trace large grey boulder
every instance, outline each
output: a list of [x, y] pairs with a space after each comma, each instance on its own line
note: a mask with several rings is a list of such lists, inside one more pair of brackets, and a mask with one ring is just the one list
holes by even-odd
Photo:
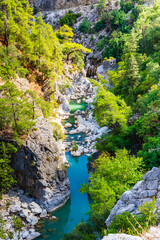
[[134, 236], [125, 234], [110, 234], [107, 236], [103, 237], [103, 239], [101, 240], [142, 240], [142, 238], [138, 236]]
[[36, 216], [30, 215], [26, 218], [26, 221], [32, 225], [36, 225], [38, 222], [38, 218]]
[[27, 236], [26, 240], [31, 240], [35, 239], [41, 235], [40, 233], [36, 232], [32, 232]]
[[33, 202], [32, 201], [29, 205], [29, 208], [32, 210], [30, 211], [36, 215], [41, 214], [42, 213], [42, 209], [37, 203]]

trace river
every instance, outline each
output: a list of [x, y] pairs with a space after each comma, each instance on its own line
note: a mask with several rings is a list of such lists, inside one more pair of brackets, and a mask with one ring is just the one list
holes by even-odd
[[[63, 207], [52, 213], [52, 215], [57, 217], [56, 221], [54, 220], [44, 219], [40, 221], [37, 227], [37, 231], [41, 232], [41, 236], [36, 240], [42, 240], [46, 239], [51, 240], [61, 240], [65, 233], [71, 232], [76, 225], [83, 219], [84, 222], [88, 219], [88, 215], [85, 214], [90, 210], [89, 201], [88, 195], [86, 194], [81, 195], [79, 190], [83, 182], [88, 182], [88, 173], [87, 166], [88, 160], [86, 154], [79, 157], [75, 157], [71, 156], [70, 152], [66, 152], [66, 157], [71, 166], [68, 170], [68, 175], [70, 183], [71, 193], [71, 197]], [[72, 100], [70, 103], [71, 113], [73, 113], [77, 110], [85, 110], [86, 104], [83, 102], [79, 104]], [[67, 141], [77, 141], [77, 133], [73, 135], [66, 135]], [[75, 119], [71, 115], [67, 121], [68, 122], [74, 124]], [[85, 133], [79, 133], [78, 135], [82, 135], [79, 141], [83, 141], [85, 137]], [[75, 129], [74, 126], [68, 129], [69, 130]]]

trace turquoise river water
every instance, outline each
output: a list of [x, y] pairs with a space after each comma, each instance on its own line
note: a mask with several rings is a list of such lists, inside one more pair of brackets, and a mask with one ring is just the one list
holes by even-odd
[[[71, 166], [68, 170], [68, 175], [70, 182], [71, 193], [71, 197], [63, 207], [52, 213], [52, 215], [56, 216], [58, 220], [54, 221], [54, 220], [45, 219], [40, 221], [37, 227], [37, 231], [41, 232], [41, 236], [36, 240], [42, 240], [46, 239], [51, 240], [61, 240], [65, 233], [69, 233], [82, 219], [85, 221], [88, 219], [88, 215], [85, 214], [90, 210], [89, 203], [88, 195], [86, 194], [81, 195], [79, 191], [80, 188], [83, 183], [88, 181], [87, 160], [87, 156], [85, 155], [78, 157], [74, 157], [68, 152], [66, 152], [66, 157]], [[83, 110], [86, 108], [86, 104], [82, 102], [82, 103], [77, 105], [75, 101], [71, 101], [70, 105], [71, 109], [71, 114], [77, 110]], [[78, 138], [76, 134], [67, 136], [67, 141], [74, 141]], [[73, 124], [75, 119], [71, 116], [67, 121]], [[80, 133], [81, 137], [79, 141], [83, 141], [85, 135]], [[75, 139], [71, 139], [72, 136]], [[69, 129], [70, 131], [73, 127]]]

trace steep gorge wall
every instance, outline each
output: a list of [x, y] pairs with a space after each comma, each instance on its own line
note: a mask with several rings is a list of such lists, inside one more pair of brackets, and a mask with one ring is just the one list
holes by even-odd
[[19, 187], [30, 193], [34, 197], [46, 208], [49, 213], [64, 204], [70, 196], [70, 185], [68, 177], [66, 167], [69, 165], [65, 157], [65, 153], [63, 144], [61, 140], [57, 141], [53, 136], [53, 127], [49, 121], [42, 117], [37, 118], [35, 126], [27, 137], [22, 146], [18, 148], [18, 150], [13, 159], [12, 162], [15, 172], [15, 174]]
[[30, 2], [31, 4], [36, 6], [38, 9], [39, 10], [50, 11], [60, 9], [65, 9], [79, 6], [84, 5], [94, 4], [97, 3], [97, 0], [30, 0]]

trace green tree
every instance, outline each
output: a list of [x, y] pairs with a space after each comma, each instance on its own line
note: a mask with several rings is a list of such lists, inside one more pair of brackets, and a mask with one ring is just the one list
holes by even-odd
[[142, 172], [140, 171], [140, 167], [142, 162], [142, 158], [137, 158], [134, 156], [130, 156], [128, 151], [125, 149], [121, 150], [117, 150], [114, 157], [110, 157], [108, 154], [104, 153], [95, 161], [94, 169], [95, 167], [95, 172], [90, 174], [90, 184], [84, 184], [81, 189], [81, 193], [86, 192], [91, 195], [94, 202], [91, 206], [93, 212], [103, 212], [103, 210], [107, 208], [111, 210], [115, 203], [119, 199], [123, 192], [127, 190], [140, 180], [142, 176]]
[[81, 16], [81, 13], [76, 13], [78, 14], [73, 13], [70, 9], [65, 15], [64, 17], [59, 20], [60, 25], [62, 26], [66, 24], [67, 25], [71, 27], [76, 23], [77, 18]]
[[13, 145], [9, 143], [5, 144], [6, 143], [2, 142], [0, 144], [0, 192], [3, 192], [11, 187], [15, 182], [15, 181], [12, 175], [13, 171], [13, 170], [10, 165], [10, 163], [11, 155], [15, 153], [17, 150]]
[[76, 52], [91, 53], [91, 50], [84, 47], [80, 44], [76, 43], [68, 42], [64, 44], [63, 45], [63, 52], [67, 57], [67, 61], [69, 61], [70, 57], [70, 55]]
[[123, 131], [125, 131], [127, 127], [127, 120], [131, 112], [131, 108], [126, 105], [125, 101], [118, 96], [116, 96], [111, 92], [107, 90], [106, 90], [102, 87], [100, 87], [95, 98], [93, 103], [94, 107], [93, 112], [95, 119], [100, 125], [101, 126], [111, 126], [114, 134], [115, 132], [116, 127], [121, 127], [119, 128]]
[[15, 43], [16, 41], [21, 49], [25, 48], [31, 44], [30, 40], [29, 31], [33, 23], [33, 17], [32, 15], [33, 13], [28, 1], [26, 0], [22, 0], [18, 1], [14, 0], [2, 0], [0, 3], [0, 28], [2, 35], [3, 33], [3, 38], [5, 46], [8, 47], [10, 43]]
[[[5, 84], [0, 87], [0, 92], [2, 96], [2, 98], [0, 98], [0, 105], [2, 108], [0, 111], [1, 112], [3, 111], [4, 107], [8, 107], [8, 111], [4, 112], [4, 116], [3, 119], [6, 119], [9, 124], [15, 132], [15, 133], [22, 134], [26, 132], [33, 124], [32, 118], [31, 107], [30, 103], [29, 103], [27, 98], [24, 94], [24, 93], [18, 90], [13, 83], [9, 82], [6, 82]], [[5, 127], [7, 126], [3, 126], [3, 128]], [[3, 103], [4, 105], [1, 104]]]
[[21, 77], [25, 77], [25, 76], [28, 71], [21, 63], [22, 59], [20, 54], [15, 46], [10, 44], [6, 51], [6, 47], [0, 46], [0, 76], [5, 80], [6, 80], [12, 77], [14, 78], [18, 77], [16, 76], [17, 74]]
[[63, 66], [62, 59], [62, 54], [59, 41], [51, 26], [50, 25], [43, 22], [42, 16], [40, 13], [37, 18], [34, 26], [32, 29], [31, 38], [34, 43], [33, 57], [40, 71], [47, 77], [51, 77], [55, 76], [55, 72], [57, 71], [61, 71]]

